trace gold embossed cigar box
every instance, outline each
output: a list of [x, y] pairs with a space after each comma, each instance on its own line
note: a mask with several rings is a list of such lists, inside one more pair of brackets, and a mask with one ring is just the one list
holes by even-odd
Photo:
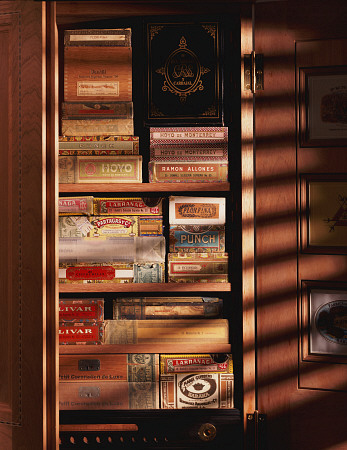
[[109, 101], [132, 101], [132, 62], [131, 29], [87, 29], [83, 30], [66, 30], [64, 34], [64, 102]]
[[94, 135], [128, 135], [130, 136], [134, 134], [134, 124], [132, 118], [102, 118], [94, 119], [88, 117], [84, 119], [61, 119], [61, 133], [65, 136], [85, 135], [87, 136], [91, 134]]
[[118, 298], [113, 300], [113, 319], [120, 320], [145, 320], [150, 319], [154, 320], [167, 319], [200, 319], [221, 318], [222, 314], [223, 300], [218, 298], [202, 297], [135, 297], [133, 298]]
[[228, 409], [234, 407], [234, 375], [227, 373], [179, 373], [175, 374], [170, 374], [160, 375], [161, 404], [161, 408], [166, 409], [184, 409], [211, 408]]
[[170, 230], [169, 251], [173, 253], [178, 252], [225, 252], [225, 225], [171, 225]]
[[105, 344], [115, 344], [168, 343], [199, 343], [204, 342], [225, 344], [229, 343], [229, 324], [227, 319], [179, 319], [153, 320], [149, 319], [147, 320], [105, 320]]
[[146, 409], [159, 409], [159, 382], [119, 382], [115, 383], [100, 380], [102, 381], [86, 382], [59, 382], [59, 410], [123, 410]]
[[139, 136], [127, 136], [101, 135], [103, 136], [95, 135], [82, 136], [76, 135], [74, 136], [59, 136], [59, 156], [66, 156], [70, 155], [77, 156], [96, 156], [96, 155], [100, 156], [105, 155], [105, 156], [118, 155], [139, 155]]
[[155, 382], [159, 380], [159, 354], [119, 354], [102, 354], [60, 355], [59, 362], [59, 380], [62, 382], [87, 382], [98, 381], [125, 382]]

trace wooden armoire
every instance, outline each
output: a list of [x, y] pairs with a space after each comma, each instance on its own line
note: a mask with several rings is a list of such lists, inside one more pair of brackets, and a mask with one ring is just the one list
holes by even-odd
[[[346, 335], [334, 340], [328, 351], [321, 350], [313, 333], [313, 294], [347, 290], [347, 243], [316, 243], [312, 241], [310, 194], [317, 183], [347, 183], [347, 118], [346, 114], [347, 70], [347, 3], [343, 0], [277, 0], [216, 0], [166, 1], [152, 0], [76, 1], [0, 0], [0, 112], [1, 144], [0, 189], [3, 225], [0, 235], [0, 282], [2, 298], [0, 305], [0, 344], [2, 364], [0, 379], [0, 448], [4, 450], [30, 450], [68, 448], [192, 448], [295, 450], [342, 450], [347, 448], [346, 414], [347, 404]], [[94, 416], [59, 414], [58, 275], [57, 201], [60, 190], [57, 170], [61, 79], [61, 33], [66, 27], [141, 26], [148, 17], [169, 20], [202, 16], [216, 18], [223, 22], [225, 42], [224, 62], [225, 72], [224, 120], [230, 131], [229, 153], [230, 181], [222, 186], [174, 187], [180, 193], [196, 191], [228, 197], [229, 250], [232, 254], [229, 283], [224, 286], [190, 286], [191, 291], [222, 295], [229, 308], [231, 349], [234, 359], [235, 386], [233, 410], [115, 411]], [[339, 91], [339, 104], [331, 97], [330, 107], [339, 113], [339, 135], [334, 134], [336, 124], [325, 131], [315, 124], [317, 139], [312, 131], [309, 95], [315, 88], [314, 80], [327, 75], [338, 78], [330, 93]], [[144, 182], [142, 187], [132, 185], [113, 187], [116, 193], [158, 192], [166, 199], [174, 189], [169, 186], [156, 187]], [[166, 285], [143, 289], [138, 285], [133, 292], [164, 292], [170, 295], [185, 288]], [[136, 102], [141, 110], [143, 85], [141, 59], [137, 60]], [[146, 136], [140, 117], [137, 132]], [[340, 313], [341, 329], [347, 319]], [[339, 230], [347, 229], [342, 217]]]

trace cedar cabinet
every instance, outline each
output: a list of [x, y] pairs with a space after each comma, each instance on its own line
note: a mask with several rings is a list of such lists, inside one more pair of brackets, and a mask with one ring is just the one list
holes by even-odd
[[[346, 335], [339, 340], [338, 350], [316, 351], [312, 341], [312, 292], [345, 291], [347, 282], [346, 245], [311, 245], [309, 231], [309, 192], [314, 182], [339, 181], [344, 190], [347, 176], [346, 103], [346, 22], [347, 6], [345, 0], [317, 1], [162, 1], [74, 1], [0, 0], [0, 54], [1, 138], [0, 190], [3, 222], [0, 237], [0, 282], [2, 298], [0, 305], [0, 344], [2, 364], [0, 375], [0, 446], [3, 450], [77, 448], [182, 448], [304, 450], [341, 450], [347, 447], [346, 416], [346, 350]], [[160, 410], [99, 412], [95, 415], [66, 411], [59, 416], [58, 275], [57, 200], [60, 192], [71, 192], [72, 187], [58, 186], [57, 156], [61, 94], [62, 29], [68, 28], [129, 26], [140, 31], [146, 18], [171, 19], [175, 17], [213, 17], [222, 20], [224, 29], [224, 120], [230, 130], [229, 149], [230, 177], [223, 185], [176, 185], [175, 193], [195, 192], [226, 196], [230, 258], [230, 283], [206, 286], [141, 285], [109, 288], [109, 293], [164, 292], [168, 295], [186, 291], [221, 296], [227, 306], [235, 376], [235, 408], [231, 410]], [[341, 103], [332, 105], [333, 117], [339, 115], [340, 139], [328, 128], [328, 138], [312, 138], [307, 103], [315, 75], [342, 75], [331, 88], [339, 91]], [[151, 185], [145, 181], [142, 185], [114, 185], [111, 191], [118, 194], [159, 194], [165, 198], [174, 190], [170, 185]], [[141, 81], [134, 85], [135, 110], [143, 107], [143, 85]], [[138, 53], [135, 75], [142, 81], [143, 61]], [[148, 152], [143, 124], [140, 119], [135, 125]], [[205, 351], [198, 346], [191, 351], [224, 352], [211, 346]], [[106, 187], [91, 186], [87, 192], [105, 192]], [[346, 325], [346, 319], [342, 314], [339, 320]]]

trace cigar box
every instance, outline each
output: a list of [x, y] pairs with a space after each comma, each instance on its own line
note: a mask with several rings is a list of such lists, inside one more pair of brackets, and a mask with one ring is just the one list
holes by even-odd
[[79, 284], [100, 283], [133, 283], [134, 274], [133, 263], [97, 263], [93, 264], [87, 263], [76, 263], [72, 264], [66, 263], [59, 263], [59, 283], [75, 283]]
[[229, 279], [227, 274], [201, 274], [197, 275], [169, 275], [168, 278], [168, 282], [183, 283], [226, 283], [230, 280]]
[[102, 322], [104, 319], [104, 299], [97, 298], [93, 299], [59, 299], [59, 322]]
[[[233, 373], [233, 360], [231, 354], [216, 355], [206, 354], [162, 354], [160, 357], [160, 374], [181, 373]], [[214, 357], [217, 359], [221, 358], [221, 362], [216, 361]]]
[[163, 234], [163, 218], [162, 216], [158, 217], [154, 217], [149, 216], [151, 217], [138, 217], [139, 236], [162, 236]]
[[135, 198], [94, 198], [94, 215], [138, 215], [151, 216], [153, 215], [158, 216], [162, 216], [162, 202], [160, 198], [155, 206], [148, 206], [142, 198], [137, 197]]
[[100, 118], [94, 119], [89, 117], [84, 119], [66, 119], [62, 118], [61, 123], [61, 133], [65, 136], [71, 136], [80, 135], [80, 136], [93, 134], [94, 135], [128, 135], [130, 136], [134, 134], [134, 126], [133, 119], [109, 118]]
[[155, 382], [159, 380], [159, 354], [89, 354], [87, 355], [83, 354], [81, 355], [60, 355], [59, 362], [59, 380], [62, 382], [89, 382], [100, 381], [123, 382]]
[[223, 300], [218, 298], [202, 297], [136, 297], [134, 298], [119, 298], [113, 300], [113, 319], [120, 320], [144, 320], [151, 319], [155, 320], [166, 319], [196, 319], [221, 318], [222, 314]]
[[109, 102], [118, 101], [132, 101], [132, 60], [131, 29], [97, 30], [90, 29], [88, 30], [66, 30], [64, 34], [64, 102], [83, 102], [90, 101], [94, 102], [105, 101]]
[[88, 215], [93, 214], [93, 196], [85, 196], [83, 197], [60, 197], [58, 201], [59, 215]]
[[199, 161], [202, 162], [221, 161], [227, 164], [228, 160], [228, 147], [226, 142], [225, 145], [207, 144], [195, 144], [153, 145], [150, 146], [150, 160], [157, 162], [181, 162], [188, 161], [195, 162]]
[[125, 183], [142, 182], [142, 156], [138, 155], [134, 155], [118, 156], [59, 156], [59, 183], [115, 183]]
[[146, 409], [159, 409], [159, 382], [118, 382], [114, 383], [107, 381], [96, 381], [94, 382], [59, 382], [59, 406], [60, 410], [123, 410]]
[[109, 216], [91, 216], [87, 217], [69, 216], [61, 216], [59, 219], [59, 238], [74, 237], [106, 238], [109, 237], [129, 237], [138, 236], [139, 232], [138, 217], [134, 216]]
[[90, 344], [95, 345], [102, 344], [104, 339], [104, 326], [103, 322], [59, 322], [59, 345], [82, 344]]
[[147, 263], [134, 263], [134, 283], [165, 283], [165, 266], [164, 262], [149, 262]]
[[225, 224], [225, 198], [211, 197], [201, 197], [169, 196], [169, 219], [170, 225], [221, 225]]
[[87, 155], [94, 156], [96, 155], [101, 156], [124, 155], [128, 154], [139, 155], [139, 136], [112, 136], [108, 135], [102, 136], [77, 136], [59, 136], [59, 156], [66, 156], [71, 155], [80, 156]]
[[225, 225], [171, 225], [169, 233], [169, 251], [173, 253], [176, 252], [225, 252]]
[[164, 182], [207, 182], [224, 182], [228, 181], [228, 162], [223, 161], [213, 161], [209, 162], [202, 160], [195, 162], [180, 162], [166, 160], [168, 161], [149, 161], [149, 181], [153, 183]]
[[168, 272], [169, 276], [200, 275], [211, 275], [228, 274], [228, 254], [223, 252], [217, 252], [215, 253], [168, 253]]
[[173, 374], [160, 375], [160, 383], [161, 405], [161, 409], [185, 409], [208, 408], [228, 409], [234, 407], [233, 394], [234, 396], [234, 375], [223, 373], [177, 373]]
[[62, 102], [62, 119], [66, 120], [73, 119], [105, 119], [109, 118], [116, 119], [114, 118], [123, 119], [133, 119], [133, 102], [113, 102], [109, 103], [105, 102], [86, 102], [82, 103], [74, 102]]
[[150, 319], [146, 320], [105, 320], [105, 344], [121, 344], [164, 343], [199, 343], [204, 342], [225, 344], [229, 343], [229, 327], [227, 319], [179, 319], [153, 320]]
[[182, 148], [193, 144], [197, 146], [214, 145], [225, 146], [228, 142], [228, 127], [150, 127], [150, 144], [155, 147], [160, 146], [164, 146], [168, 148], [171, 146], [182, 146]]

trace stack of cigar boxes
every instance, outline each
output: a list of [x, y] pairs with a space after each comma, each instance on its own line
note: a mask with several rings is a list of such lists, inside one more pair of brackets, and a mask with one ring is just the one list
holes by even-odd
[[172, 196], [169, 199], [169, 211], [170, 233], [168, 260], [168, 281], [181, 283], [202, 282], [228, 282], [228, 255], [225, 251], [225, 198], [207, 197], [194, 197]]
[[165, 239], [163, 235], [162, 205], [160, 200], [156, 206], [147, 206], [141, 197], [127, 198], [95, 198], [90, 195], [85, 197], [59, 197], [59, 283], [102, 283], [106, 282], [125, 283], [156, 283], [165, 281]]
[[131, 29], [98, 29], [64, 30], [64, 100], [61, 106], [61, 135], [59, 139], [59, 183], [69, 183], [122, 182], [127, 183], [142, 182], [142, 158], [139, 154], [139, 138], [134, 135], [132, 89], [132, 61]]
[[228, 180], [228, 127], [176, 127], [160, 128], [152, 127], [150, 130], [150, 151], [149, 178], [150, 182], [224, 182]]

